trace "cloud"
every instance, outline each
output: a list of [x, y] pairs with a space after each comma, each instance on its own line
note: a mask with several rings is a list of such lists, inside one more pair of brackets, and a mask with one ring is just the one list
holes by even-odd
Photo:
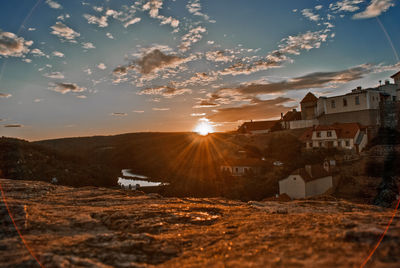
[[171, 67], [176, 66], [183, 62], [184, 60], [183, 58], [173, 55], [167, 55], [157, 49], [156, 49], [143, 56], [137, 63], [140, 68], [140, 72], [144, 74], [148, 74], [150, 73], [166, 67]]
[[206, 59], [210, 61], [221, 62], [228, 62], [232, 61], [235, 57], [234, 55], [227, 56], [225, 51], [220, 50], [218, 51], [210, 51], [206, 52]]
[[171, 109], [169, 108], [162, 108], [154, 107], [156, 108], [152, 108], [152, 110], [157, 111], [167, 111]]
[[83, 17], [87, 20], [89, 24], [96, 24], [100, 27], [103, 28], [108, 26], [108, 22], [107, 21], [108, 17], [106, 16], [97, 17], [89, 14], [84, 14]]
[[329, 6], [330, 10], [334, 11], [335, 13], [340, 12], [354, 12], [360, 9], [358, 5], [364, 2], [364, 0], [343, 0], [335, 3], [331, 3]]
[[108, 38], [113, 39], [114, 39], [114, 37], [111, 33], [107, 32], [106, 35]]
[[51, 8], [56, 9], [62, 9], [62, 6], [58, 3], [56, 1], [50, 0], [46, 0], [46, 2]]
[[33, 49], [29, 52], [32, 54], [34, 54], [34, 56], [45, 56], [47, 55], [43, 53], [40, 49], [36, 48], [34, 49]]
[[97, 66], [98, 69], [105, 70], [107, 68], [105, 64], [103, 63], [99, 63]]
[[80, 33], [75, 32], [74, 30], [64, 24], [60, 22], [55, 22], [57, 23], [49, 28], [53, 29], [53, 31], [51, 33], [58, 36], [62, 41], [69, 41], [74, 43], [75, 41], [76, 43], [75, 38], [80, 36]]
[[75, 97], [77, 97], [77, 98], [81, 99], [85, 99], [88, 97], [85, 95], [79, 95]]
[[206, 28], [202, 27], [203, 26], [199, 26], [194, 28], [193, 28], [186, 34], [182, 37], [181, 41], [180, 50], [184, 52], [190, 49], [191, 46], [201, 40], [203, 36], [202, 34], [206, 32], [207, 31]]
[[73, 92], [75, 93], [82, 92], [86, 90], [87, 89], [83, 87], [79, 87], [77, 84], [71, 83], [51, 83], [49, 89], [60, 93], [65, 94], [69, 92]]
[[189, 13], [194, 14], [192, 15], [203, 17], [205, 21], [213, 22], [215, 21], [210, 21], [210, 20], [209, 16], [201, 12], [202, 7], [201, 6], [200, 0], [192, 0], [191, 2], [190, 0], [186, 6], [187, 10], [188, 8]]
[[28, 27], [28, 31], [35, 31], [37, 29], [35, 28], [30, 27], [29, 29]]
[[43, 99], [41, 99], [37, 98], [33, 100], [35, 101], [33, 102], [38, 103], [43, 101]]
[[179, 89], [168, 86], [159, 86], [161, 87], [147, 88], [142, 90], [137, 93], [139, 95], [155, 95], [162, 96], [166, 98], [171, 98], [175, 96], [181, 95], [186, 93], [190, 93], [193, 92], [189, 89]]
[[363, 11], [354, 15], [353, 14], [353, 19], [364, 19], [376, 17], [387, 11], [389, 8], [395, 6], [394, 1], [395, 0], [371, 0], [370, 4], [367, 6], [366, 10]]
[[8, 93], [0, 93], [0, 98], [8, 98], [12, 97], [12, 95]]
[[311, 21], [319, 21], [320, 19], [320, 15], [316, 14], [315, 15], [311, 9], [303, 9], [301, 12], [303, 16], [307, 18]]
[[110, 114], [113, 116], [127, 116], [128, 114], [127, 113], [119, 112], [114, 112]]
[[63, 79], [65, 78], [63, 74], [60, 72], [54, 72], [50, 73], [47, 73], [42, 76], [53, 79]]
[[65, 56], [62, 52], [57, 51], [53, 51], [52, 54], [53, 56], [60, 57], [61, 58]]
[[32, 45], [34, 41], [25, 41], [25, 39], [21, 37], [19, 37], [14, 34], [10, 32], [4, 32], [0, 29], [0, 56], [9, 57], [21, 57], [25, 55], [25, 54], [29, 52], [29, 48], [28, 47]]
[[238, 107], [222, 108], [216, 110], [216, 113], [207, 117], [210, 121], [217, 122], [236, 122], [242, 120], [250, 120], [267, 119], [279, 116], [281, 112], [289, 110], [294, 107], [285, 107], [284, 104], [294, 100], [287, 98], [280, 97], [270, 100], [264, 100], [254, 99], [250, 104], [246, 104]]
[[134, 18], [124, 23], [124, 27], [126, 28], [130, 25], [137, 23], [141, 21], [141, 18]]
[[144, 113], [144, 111], [142, 110], [134, 110], [131, 112], [138, 113]]
[[161, 24], [169, 24], [173, 27], [175, 28], [179, 26], [179, 20], [176, 19], [171, 17], [166, 17], [162, 15], [159, 15], [159, 10], [162, 8], [163, 2], [162, 0], [148, 0], [141, 8], [145, 11], [149, 11], [149, 14], [151, 18], [155, 18], [161, 20]]
[[201, 99], [200, 99], [195, 106], [192, 107], [195, 108], [206, 108], [215, 107], [219, 106], [219, 104], [215, 102], [209, 100]]
[[[330, 72], [317, 72], [279, 82], [263, 84], [257, 84], [253, 83], [240, 86], [231, 90], [230, 94], [238, 93], [249, 96], [254, 96], [260, 94], [282, 93], [283, 92], [293, 90], [298, 90], [314, 88], [329, 88], [334, 87], [338, 84], [342, 84], [362, 78], [372, 70], [370, 65], [361, 65], [356, 67], [345, 70]], [[221, 97], [222, 93], [226, 92], [227, 88], [223, 88], [214, 93], [214, 100], [217, 97]]]
[[82, 47], [85, 49], [92, 49], [97, 48], [92, 44], [94, 43], [88, 42], [84, 43], [82, 43]]
[[5, 128], [21, 128], [24, 126], [20, 124], [7, 124], [9, 125], [4, 125]]
[[282, 43], [279, 47], [278, 53], [285, 54], [299, 55], [301, 50], [310, 50], [314, 48], [319, 48], [323, 42], [326, 42], [328, 36], [325, 30], [322, 30], [313, 32], [309, 31], [305, 33], [294, 36], [289, 36], [281, 41]]
[[201, 117], [206, 115], [206, 113], [193, 113], [191, 114], [190, 115], [190, 116], [195, 117]]

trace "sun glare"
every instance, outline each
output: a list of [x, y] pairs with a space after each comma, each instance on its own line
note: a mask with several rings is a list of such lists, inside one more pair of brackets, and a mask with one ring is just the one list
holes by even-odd
[[212, 125], [209, 121], [209, 120], [205, 118], [201, 118], [196, 126], [194, 130], [194, 132], [198, 133], [200, 135], [205, 136], [209, 134], [214, 132], [214, 129]]

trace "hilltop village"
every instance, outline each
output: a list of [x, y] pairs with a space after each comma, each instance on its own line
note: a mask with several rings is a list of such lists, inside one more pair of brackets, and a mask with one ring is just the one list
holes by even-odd
[[[358, 87], [343, 95], [327, 97], [323, 96], [318, 97], [311, 92], [306, 94], [300, 103], [301, 111], [294, 109], [283, 114], [279, 120], [261, 121], [252, 121], [243, 123], [237, 131], [238, 135], [254, 137], [270, 133], [278, 133], [290, 130], [300, 132], [297, 139], [301, 142], [303, 151], [336, 150], [336, 154], [317, 164], [305, 166], [292, 171], [289, 175], [279, 179], [279, 194], [294, 198], [305, 198], [326, 193], [335, 187], [335, 170], [337, 174], [337, 165], [346, 160], [358, 159], [368, 146], [369, 142], [375, 138], [382, 129], [396, 130], [399, 126], [400, 102], [400, 71], [391, 76], [393, 83], [387, 80], [383, 83], [379, 81], [380, 85], [372, 88], [366, 88]], [[238, 156], [220, 165], [221, 170], [235, 176], [245, 176], [249, 174], [262, 174], [263, 158], [251, 158]], [[278, 167], [287, 164], [280, 161], [274, 161], [273, 166]]]

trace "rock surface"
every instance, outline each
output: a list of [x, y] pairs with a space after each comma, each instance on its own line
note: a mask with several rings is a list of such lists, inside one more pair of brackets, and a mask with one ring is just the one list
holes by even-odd
[[[56, 186], [42, 182], [0, 180], [11, 212], [29, 247], [45, 267], [147, 267], [151, 266], [172, 267], [359, 267], [376, 243], [393, 214], [393, 210], [332, 199], [308, 200], [285, 202], [239, 202], [222, 199], [165, 198], [155, 194], [91, 187], [75, 188]], [[2, 199], [0, 205], [0, 267], [34, 267], [38, 266], [27, 250], [14, 228]], [[389, 231], [367, 267], [400, 267], [400, 217], [396, 215]]]

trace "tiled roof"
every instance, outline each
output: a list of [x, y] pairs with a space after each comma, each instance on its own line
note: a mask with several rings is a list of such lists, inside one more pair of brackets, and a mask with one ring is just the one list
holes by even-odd
[[400, 71], [391, 76], [391, 78], [395, 78], [396, 76], [400, 75]]
[[304, 181], [307, 182], [313, 181], [318, 179], [330, 176], [332, 175], [327, 171], [324, 169], [322, 165], [311, 165], [308, 169], [306, 168], [301, 168], [296, 170], [291, 173], [291, 175], [297, 175], [301, 176]]
[[341, 139], [352, 139], [356, 138], [356, 135], [358, 131], [363, 129], [363, 128], [360, 124], [356, 123], [336, 123], [332, 125], [322, 126], [315, 126], [314, 128], [310, 128], [306, 130], [300, 138], [300, 140], [304, 142], [308, 140], [311, 140], [313, 131], [326, 131], [330, 130], [335, 131], [338, 138]]
[[267, 130], [272, 128], [280, 121], [278, 120], [274, 120], [270, 121], [262, 121], [246, 122], [241, 126], [239, 130], [244, 131], [252, 131], [263, 130]]
[[283, 116], [282, 120], [285, 121], [292, 121], [301, 120], [301, 112], [299, 111], [289, 111]]
[[318, 99], [313, 93], [309, 92], [302, 100], [300, 103], [315, 102], [317, 102]]

